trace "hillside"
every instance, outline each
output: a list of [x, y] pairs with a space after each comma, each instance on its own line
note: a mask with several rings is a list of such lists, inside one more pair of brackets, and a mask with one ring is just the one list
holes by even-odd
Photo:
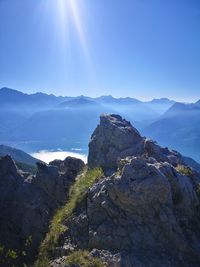
[[168, 146], [174, 149], [178, 150], [183, 154], [192, 157], [198, 161], [200, 161], [200, 116], [200, 107], [198, 101], [197, 103], [191, 104], [176, 103], [165, 113], [163, 115], [159, 120], [157, 120], [142, 131], [145, 136], [152, 138], [164, 146]]
[[7, 146], [4, 145], [0, 145], [0, 157], [4, 156], [9, 155], [16, 161], [17, 161], [31, 165], [36, 165], [36, 164], [39, 160], [31, 156], [27, 153], [24, 152], [24, 151]]
[[37, 162], [41, 162], [41, 161], [33, 157], [21, 150], [11, 147], [3, 145], [0, 145], [0, 157], [3, 157], [7, 155], [11, 156], [12, 158], [15, 162], [18, 168], [26, 172], [28, 172], [34, 174], [35, 174], [37, 170], [36, 165]]

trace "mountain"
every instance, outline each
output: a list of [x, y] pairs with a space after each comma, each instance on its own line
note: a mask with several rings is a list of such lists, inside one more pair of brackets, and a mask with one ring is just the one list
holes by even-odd
[[108, 266], [131, 267], [154, 267], [159, 266], [172, 267], [200, 267], [200, 196], [199, 192], [200, 182], [199, 164], [192, 160], [186, 163], [185, 158], [179, 152], [162, 147], [153, 141], [141, 136], [138, 130], [120, 116], [115, 114], [107, 115], [103, 114], [89, 141], [88, 165], [86, 167], [81, 160], [69, 157], [63, 161], [55, 160], [48, 165], [41, 163], [37, 164], [38, 170], [36, 175], [30, 175], [20, 172], [11, 158], [7, 156], [0, 159], [0, 242], [1, 246], [0, 255], [0, 266], [5, 267], [16, 266], [21, 267], [25, 265], [37, 267], [70, 267], [79, 266], [104, 267]]
[[45, 149], [58, 149], [56, 148], [69, 149], [76, 147], [87, 150], [87, 144], [91, 133], [97, 122], [100, 114], [107, 113], [117, 113], [129, 120], [140, 130], [159, 118], [162, 113], [171, 105], [173, 101], [166, 99], [159, 99], [148, 102], [143, 102], [133, 98], [128, 97], [120, 98], [115, 98], [111, 96], [104, 96], [93, 98], [87, 96], [67, 97], [58, 96], [41, 93], [27, 94], [8, 88], [2, 88], [0, 91], [0, 143], [10, 145], [17, 144], [17, 147], [30, 151]]
[[78, 109], [87, 108], [99, 108], [100, 106], [100, 104], [93, 100], [91, 100], [83, 96], [82, 97], [78, 97], [70, 100], [65, 101], [59, 104], [59, 107], [62, 108], [76, 108], [74, 109], [80, 108]]
[[102, 96], [94, 100], [109, 108], [113, 110], [114, 113], [118, 113], [125, 117], [133, 122], [137, 121], [138, 122], [145, 124], [154, 119], [159, 117], [159, 114], [150, 107], [146, 105], [146, 103], [133, 98], [128, 97], [124, 98], [115, 98], [109, 95], [110, 96]]
[[0, 145], [0, 157], [3, 157], [8, 155], [12, 157], [12, 158], [15, 162], [18, 168], [26, 172], [28, 172], [34, 174], [35, 174], [37, 170], [36, 167], [36, 163], [41, 161], [33, 157], [21, 150], [11, 147], [3, 145]]
[[40, 93], [30, 94], [26, 94], [16, 90], [5, 87], [0, 89], [0, 108], [6, 108], [15, 110], [21, 108], [32, 109], [36, 108], [41, 109], [45, 107], [51, 107], [65, 100], [65, 98], [63, 97], [57, 97], [51, 94], [51, 95], [46, 94], [39, 92]]
[[114, 98], [113, 96], [109, 95], [107, 96], [103, 96], [95, 98], [96, 101], [104, 104], [131, 104], [131, 105], [136, 104], [141, 104], [142, 102], [134, 98], [127, 97], [123, 98], [122, 97], [120, 98]]
[[161, 115], [162, 114], [165, 112], [172, 106], [176, 103], [174, 100], [171, 100], [167, 98], [161, 98], [159, 99], [154, 99], [150, 101], [145, 102], [147, 106], [151, 108], [153, 110]]
[[199, 102], [193, 104], [175, 103], [169, 110], [162, 115], [160, 119], [156, 121], [147, 127], [142, 131], [145, 135], [156, 140], [161, 144], [178, 150], [182, 153], [195, 159], [200, 162], [200, 107]]
[[25, 122], [28, 117], [26, 114], [25, 114], [11, 110], [7, 109], [1, 109], [0, 107], [0, 139], [1, 141], [6, 140], [9, 134], [14, 130]]
[[92, 130], [97, 123], [99, 115], [104, 110], [100, 109], [96, 109], [92, 110], [87, 108], [82, 109], [76, 108], [64, 108], [62, 109], [57, 109], [38, 112], [32, 115], [24, 124], [19, 127], [10, 135], [9, 140], [17, 142], [21, 142], [28, 141], [32, 143], [31, 145], [37, 150], [53, 148], [55, 149], [60, 148], [65, 148], [69, 149], [73, 147], [77, 148], [87, 149], [87, 144]]
[[21, 150], [11, 147], [3, 145], [0, 145], [0, 157], [4, 156], [9, 155], [16, 161], [17, 161], [31, 165], [35, 165], [39, 160], [33, 157]]

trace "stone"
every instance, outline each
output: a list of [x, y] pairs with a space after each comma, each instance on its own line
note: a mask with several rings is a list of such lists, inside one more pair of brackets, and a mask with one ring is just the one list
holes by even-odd
[[138, 131], [127, 121], [122, 119], [121, 116], [112, 114], [113, 115], [102, 115], [100, 118], [100, 123], [95, 130], [91, 137], [89, 145], [88, 165], [90, 168], [97, 167], [101, 167], [105, 170], [116, 170], [120, 159], [130, 155], [136, 155], [141, 153], [143, 149], [143, 139], [140, 135]]
[[[11, 249], [15, 251], [19, 254], [15, 263], [16, 266], [23, 266], [23, 263], [33, 263], [40, 244], [48, 230], [49, 223], [56, 209], [62, 205], [67, 201], [69, 188], [75, 180], [76, 175], [84, 165], [80, 160], [70, 159], [70, 168], [67, 168], [61, 172], [58, 167], [49, 165], [42, 163], [37, 163], [38, 170], [36, 175], [29, 175], [17, 169], [16, 165], [10, 156], [7, 156], [0, 158], [0, 245], [5, 247], [5, 251]], [[22, 255], [23, 250], [27, 255]], [[2, 266], [7, 267], [6, 262]]]
[[[71, 217], [66, 220], [65, 225], [68, 229], [63, 240], [59, 245], [64, 247], [69, 243], [75, 249], [86, 249], [91, 251], [91, 255], [101, 258], [108, 266], [119, 267], [158, 267], [163, 266], [168, 267], [191, 266], [196, 267], [200, 266], [200, 212], [199, 193], [200, 175], [196, 168], [189, 168], [180, 153], [161, 147], [153, 141], [140, 136], [139, 132], [119, 115], [102, 115], [100, 121], [90, 140], [88, 162], [89, 168], [102, 167], [106, 176], [89, 188], [84, 203], [76, 209]], [[179, 166], [190, 169], [187, 173], [181, 172]]]

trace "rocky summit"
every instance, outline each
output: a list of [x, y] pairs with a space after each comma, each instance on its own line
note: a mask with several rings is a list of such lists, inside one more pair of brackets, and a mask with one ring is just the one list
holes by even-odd
[[[7, 247], [14, 247], [25, 241], [30, 234], [35, 244], [28, 249], [36, 252], [43, 237], [35, 267], [146, 267], [200, 267], [200, 181], [199, 164], [191, 160], [187, 159], [177, 152], [161, 147], [156, 143], [144, 137], [128, 122], [117, 115], [102, 115], [99, 124], [92, 135], [89, 145], [88, 168], [78, 175], [85, 165], [81, 161], [69, 158], [64, 161], [53, 161], [50, 165], [38, 164], [38, 172], [36, 176], [30, 176], [18, 170], [10, 157], [0, 159], [0, 187], [1, 193], [0, 212], [1, 220], [0, 236], [1, 242], [6, 241]], [[59, 210], [48, 231], [49, 221], [56, 209], [63, 205], [65, 206]], [[24, 266], [18, 261], [18, 266]]]
[[99, 124], [92, 135], [89, 146], [88, 164], [90, 168], [102, 167], [107, 174], [89, 188], [85, 200], [74, 210], [73, 215], [63, 222], [69, 230], [65, 234], [58, 245], [56, 258], [51, 261], [51, 266], [81, 266], [79, 265], [67, 265], [66, 261], [70, 251], [79, 250], [88, 250], [90, 257], [100, 258], [107, 266], [116, 267], [159, 267], [200, 266], [200, 216], [199, 191], [200, 175], [196, 170], [186, 165], [183, 158], [178, 152], [163, 148], [154, 142], [143, 137], [139, 133], [131, 124], [117, 115], [102, 115]]

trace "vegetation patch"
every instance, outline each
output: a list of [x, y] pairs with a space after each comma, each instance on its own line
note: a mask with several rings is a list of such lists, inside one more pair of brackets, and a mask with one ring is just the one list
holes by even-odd
[[80, 251], [75, 251], [70, 254], [67, 258], [66, 260], [66, 264], [70, 266], [90, 267], [105, 267], [108, 266], [104, 263], [103, 263], [101, 259], [94, 257], [90, 256], [88, 251], [83, 250], [85, 251], [78, 250]]
[[188, 167], [183, 165], [178, 165], [176, 168], [177, 171], [183, 175], [190, 177], [194, 176], [193, 175], [193, 173], [191, 169], [191, 168]]
[[89, 170], [85, 169], [77, 178], [75, 183], [71, 186], [69, 195], [69, 199], [65, 206], [58, 210], [50, 224], [49, 232], [47, 233], [46, 237], [40, 246], [38, 258], [34, 266], [37, 267], [44, 267], [48, 266], [48, 264], [54, 251], [60, 236], [63, 233], [67, 230], [63, 223], [74, 211], [78, 203], [80, 203], [86, 196], [88, 188], [92, 186], [97, 180], [103, 176], [103, 171], [99, 168]]
[[24, 248], [23, 250], [17, 249], [6, 248], [4, 245], [0, 244], [0, 266], [10, 266], [14, 267], [19, 266], [18, 264], [20, 261], [21, 265], [19, 265], [25, 267], [26, 265], [25, 263], [27, 259], [26, 260], [27, 253], [29, 250], [31, 246], [32, 242], [32, 237], [30, 236], [28, 236], [24, 244]]

